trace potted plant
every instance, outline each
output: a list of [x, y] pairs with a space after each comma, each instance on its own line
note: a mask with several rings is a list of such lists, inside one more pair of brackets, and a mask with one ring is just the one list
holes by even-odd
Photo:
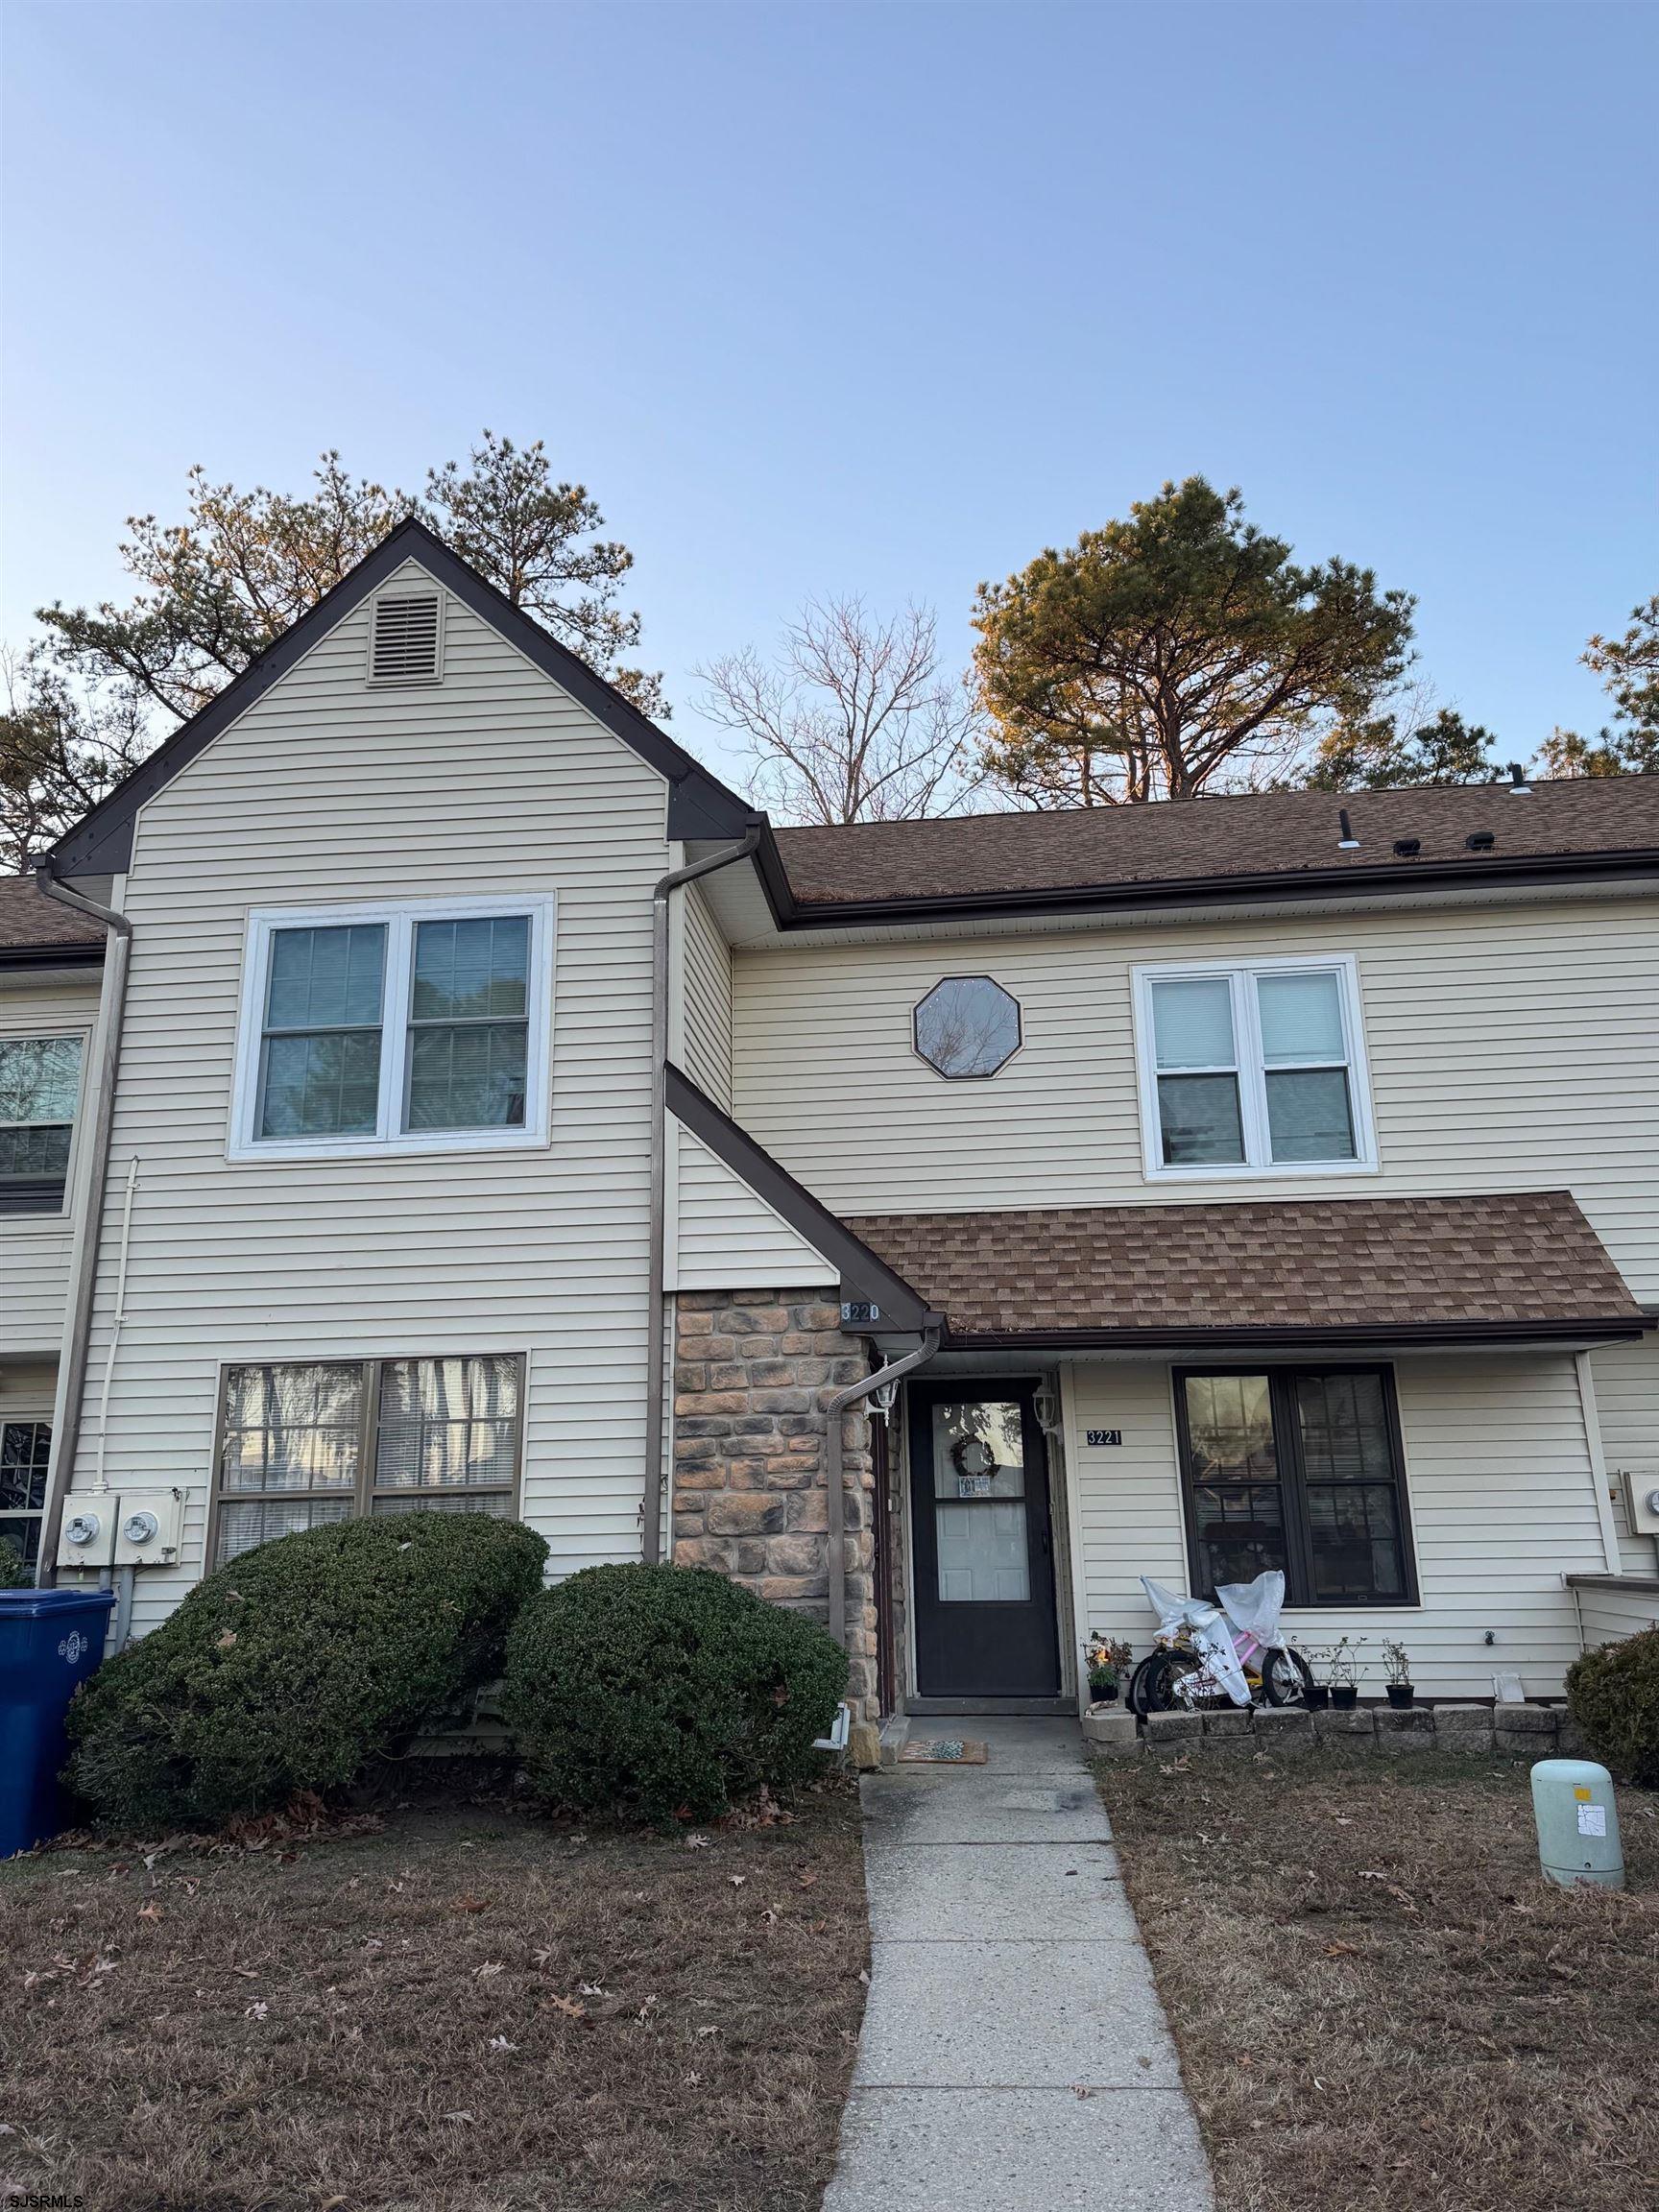
[[1309, 1663], [1310, 1677], [1305, 1694], [1305, 1701], [1310, 1710], [1326, 1710], [1331, 1702], [1331, 1684], [1328, 1670], [1332, 1654], [1330, 1648], [1325, 1647], [1303, 1647], [1303, 1655]]
[[1084, 1651], [1091, 1704], [1112, 1702], [1118, 1698], [1121, 1677], [1131, 1659], [1131, 1647], [1126, 1641], [1103, 1637], [1096, 1631], [1092, 1631]]
[[1404, 1645], [1396, 1641], [1385, 1641], [1381, 1647], [1387, 1673], [1386, 1695], [1389, 1705], [1396, 1710], [1409, 1709], [1413, 1704], [1414, 1689], [1410, 1679], [1408, 1654]]
[[1367, 1640], [1363, 1637], [1355, 1637], [1344, 1634], [1331, 1649], [1329, 1660], [1330, 1702], [1333, 1709], [1351, 1710], [1357, 1706], [1358, 1678], [1360, 1668], [1359, 1647]]

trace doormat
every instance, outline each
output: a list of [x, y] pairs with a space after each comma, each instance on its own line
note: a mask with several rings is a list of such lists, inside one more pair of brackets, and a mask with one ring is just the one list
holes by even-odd
[[914, 1739], [905, 1741], [900, 1752], [901, 1763], [967, 1764], [987, 1764], [987, 1746], [983, 1741], [967, 1739]]

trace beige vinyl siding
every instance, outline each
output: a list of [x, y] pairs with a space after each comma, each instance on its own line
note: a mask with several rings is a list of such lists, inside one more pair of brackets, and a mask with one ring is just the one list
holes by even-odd
[[50, 1360], [25, 1360], [12, 1358], [0, 1365], [0, 1420], [51, 1421], [56, 1381], [56, 1364]]
[[[1529, 1696], [1559, 1695], [1564, 1669], [1580, 1650], [1576, 1606], [1562, 1575], [1603, 1571], [1602, 1546], [1573, 1359], [1559, 1355], [1493, 1358], [1445, 1355], [1394, 1361], [1420, 1597], [1418, 1606], [1289, 1609], [1285, 1624], [1304, 1646], [1328, 1645], [1342, 1633], [1366, 1636], [1361, 1695], [1382, 1697], [1382, 1640], [1397, 1639], [1407, 1647], [1417, 1690], [1433, 1697], [1491, 1697], [1496, 1669], [1518, 1670]], [[1154, 1619], [1138, 1578], [1144, 1573], [1182, 1591], [1189, 1587], [1169, 1369], [1166, 1365], [1078, 1363], [1068, 1390], [1068, 1455], [1077, 1492], [1083, 1625], [1131, 1639], [1139, 1654], [1148, 1648]], [[1123, 1446], [1091, 1448], [1080, 1441], [1089, 1428], [1122, 1428]]]
[[738, 1176], [671, 1116], [668, 1128], [676, 1142], [677, 1193], [668, 1272], [668, 1286], [676, 1290], [735, 1288], [755, 1284], [834, 1285], [839, 1271], [792, 1228]]
[[1659, 1481], [1659, 1335], [1648, 1335], [1639, 1343], [1602, 1346], [1591, 1355], [1595, 1392], [1622, 1566], [1623, 1572], [1651, 1575], [1659, 1571], [1659, 1537], [1629, 1528], [1620, 1473], [1625, 1470], [1646, 1470], [1653, 1481]]
[[1623, 1591], [1604, 1587], [1582, 1587], [1574, 1593], [1578, 1604], [1584, 1649], [1589, 1650], [1659, 1625], [1659, 1591], [1652, 1588]]
[[671, 1043], [684, 1070], [717, 1105], [730, 1114], [733, 1101], [733, 955], [696, 882], [682, 890], [680, 943], [681, 979], [679, 1037]]
[[[72, 1246], [72, 1223], [67, 1214], [0, 1214], [0, 1359], [24, 1354], [58, 1355], [62, 1334]], [[81, 1097], [70, 1161], [70, 1185], [73, 1190], [84, 1163], [83, 1132], [86, 1129], [94, 1055], [90, 1040], [99, 1009], [99, 980], [95, 973], [89, 979], [52, 983], [24, 983], [12, 975], [0, 980], [0, 1037], [81, 1034], [84, 1038]]]
[[[527, 1359], [522, 1511], [549, 1539], [554, 1572], [637, 1554], [645, 1427], [650, 1062], [650, 891], [666, 863], [664, 782], [457, 600], [446, 606], [444, 683], [433, 686], [373, 690], [364, 683], [368, 607], [349, 615], [142, 812], [126, 896], [135, 936], [79, 1474], [89, 1471], [109, 1328], [122, 1187], [131, 1158], [139, 1160], [126, 1310], [109, 1408], [110, 1483], [180, 1482], [190, 1493], [183, 1570], [140, 1578], [138, 1623], [152, 1623], [199, 1573], [219, 1372], [225, 1362], [517, 1350]], [[246, 916], [249, 908], [469, 894], [557, 897], [550, 1147], [535, 1150], [228, 1164], [227, 1130]]]
[[[1659, 1305], [1659, 899], [1491, 906], [1137, 926], [1050, 934], [736, 952], [736, 1118], [830, 1208], [854, 1212], [1245, 1199], [1571, 1187], [1640, 1298]], [[1380, 1147], [1380, 1174], [1277, 1174], [1220, 1182], [1143, 1179], [1130, 977], [1135, 962], [1341, 953], [1356, 955]], [[941, 1081], [911, 1050], [911, 1007], [944, 974], [990, 974], [1022, 1002], [1024, 1047], [989, 1081]]]

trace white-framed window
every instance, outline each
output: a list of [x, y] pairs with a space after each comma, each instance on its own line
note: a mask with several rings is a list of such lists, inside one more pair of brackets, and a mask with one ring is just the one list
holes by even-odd
[[249, 916], [228, 1154], [233, 1162], [297, 1156], [355, 1157], [398, 1152], [448, 1152], [545, 1145], [548, 1136], [555, 902], [547, 896], [255, 910]]
[[284, 1534], [349, 1518], [424, 1510], [512, 1517], [517, 1511], [522, 1446], [525, 1359], [518, 1352], [469, 1356], [231, 1364], [223, 1371], [208, 1550], [209, 1568]]
[[1377, 1155], [1362, 1039], [1357, 969], [1351, 955], [1146, 966], [1133, 971], [1145, 1173], [1158, 1179], [1375, 1171]]
[[60, 1214], [63, 1207], [82, 1085], [85, 1034], [0, 1034], [0, 1214]]

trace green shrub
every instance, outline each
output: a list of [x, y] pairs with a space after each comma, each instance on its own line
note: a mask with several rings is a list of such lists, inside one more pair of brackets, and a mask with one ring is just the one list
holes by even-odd
[[1570, 1710], [1582, 1728], [1594, 1754], [1623, 1778], [1649, 1788], [1659, 1788], [1659, 1625], [1586, 1653], [1569, 1668], [1566, 1678]]
[[814, 1770], [813, 1740], [829, 1730], [847, 1681], [847, 1657], [822, 1628], [707, 1569], [632, 1565], [590, 1568], [532, 1600], [509, 1636], [503, 1708], [534, 1791], [550, 1802], [652, 1821], [712, 1818], [762, 1785], [784, 1786]]
[[523, 1525], [480, 1515], [419, 1512], [334, 1524], [280, 1538], [234, 1559], [198, 1584], [167, 1621], [90, 1677], [71, 1705], [68, 1727], [74, 1749], [66, 1778], [103, 1824], [128, 1827], [209, 1823], [282, 1805], [300, 1791], [326, 1791], [348, 1784], [371, 1758], [396, 1746], [428, 1712], [489, 1678], [499, 1667], [505, 1634], [516, 1613], [540, 1587], [546, 1543]]
[[34, 1574], [25, 1564], [19, 1551], [8, 1540], [0, 1538], [0, 1589], [20, 1589], [33, 1587]]

